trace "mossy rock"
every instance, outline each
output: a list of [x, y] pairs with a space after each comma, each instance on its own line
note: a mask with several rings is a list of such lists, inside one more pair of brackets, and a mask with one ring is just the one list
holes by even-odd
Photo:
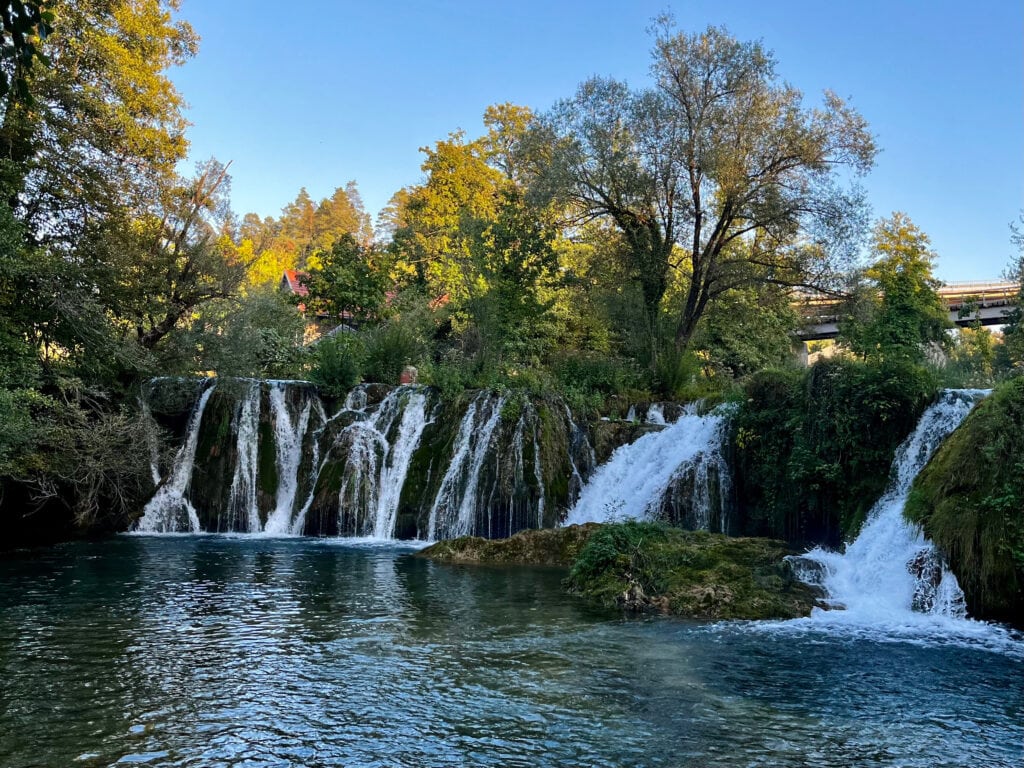
[[706, 620], [739, 619], [784, 619], [808, 616], [821, 593], [794, 578], [783, 558], [794, 553], [782, 542], [768, 539], [736, 538], [702, 532], [681, 531], [658, 523], [629, 522], [621, 524], [588, 524], [550, 530], [525, 530], [507, 539], [497, 540], [469, 537], [439, 542], [416, 555], [438, 562], [456, 564], [509, 564], [567, 566], [571, 569], [566, 584], [571, 592], [607, 607], [616, 607], [635, 612], [655, 612]]
[[590, 536], [600, 528], [598, 524], [590, 523], [555, 529], [535, 529], [521, 531], [506, 539], [488, 539], [470, 536], [439, 542], [418, 552], [417, 556], [444, 563], [463, 564], [518, 564], [525, 565], [570, 566]]
[[976, 618], [1003, 621], [1024, 627], [1024, 378], [1008, 381], [977, 406], [958, 429], [944, 443], [916, 479], [904, 511], [909, 519], [919, 524], [944, 555], [965, 593], [969, 613]]
[[598, 465], [605, 463], [616, 449], [624, 445], [631, 444], [641, 437], [649, 433], [659, 431], [666, 428], [662, 425], [622, 421], [601, 421], [593, 422], [592, 431], [595, 456]]
[[602, 526], [589, 539], [574, 562], [567, 583], [571, 591], [606, 606], [617, 606], [630, 611], [662, 613], [704, 620], [744, 619], [785, 619], [808, 616], [820, 595], [815, 589], [795, 579], [783, 558], [794, 553], [781, 541], [757, 538], [735, 538], [699, 531], [684, 531], [657, 523], [631, 522]]

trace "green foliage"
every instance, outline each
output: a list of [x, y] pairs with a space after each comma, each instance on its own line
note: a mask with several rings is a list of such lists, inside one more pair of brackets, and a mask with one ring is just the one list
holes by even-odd
[[926, 345], [932, 342], [944, 346], [947, 342], [946, 330], [950, 327], [945, 308], [937, 292], [939, 285], [931, 273], [935, 255], [931, 250], [928, 237], [904, 214], [898, 212], [876, 224], [872, 244], [876, 260], [865, 273], [869, 283], [858, 295], [854, 304], [845, 308], [840, 326], [840, 340], [865, 360], [901, 360], [920, 362], [924, 359]]
[[994, 393], [979, 404], [957, 430], [942, 445], [915, 481], [905, 512], [908, 518], [923, 525], [925, 532], [945, 555], [965, 592], [970, 612], [978, 618], [1002, 620], [1024, 625], [1024, 379], [1015, 378], [999, 386]]
[[357, 325], [378, 318], [385, 304], [385, 294], [388, 283], [385, 265], [381, 262], [383, 254], [359, 243], [352, 234], [345, 233], [340, 236], [329, 251], [319, 253], [316, 265], [300, 278], [302, 282], [309, 290], [309, 295], [302, 300], [310, 311], [325, 313], [346, 323]]
[[599, 218], [612, 224], [621, 235], [621, 256], [630, 278], [640, 289], [650, 340], [654, 340], [673, 270], [685, 275], [689, 284], [672, 298], [673, 339], [680, 349], [689, 345], [707, 309], [729, 291], [749, 285], [822, 283], [835, 269], [838, 258], [848, 255], [865, 206], [856, 191], [842, 192], [836, 183], [840, 167], [859, 173], [870, 168], [876, 148], [862, 116], [830, 92], [821, 108], [805, 108], [802, 94], [779, 80], [772, 55], [757, 42], [742, 43], [718, 27], [693, 35], [674, 33], [669, 19], [656, 24], [652, 69], [656, 86], [634, 91], [621, 82], [595, 77], [582, 84], [573, 98], [561, 101], [539, 121], [536, 140], [551, 147], [534, 188], [538, 196], [563, 202], [579, 218]]
[[402, 370], [407, 365], [415, 364], [423, 354], [422, 340], [408, 324], [400, 322], [392, 322], [369, 331], [361, 335], [365, 350], [363, 361], [364, 378], [369, 381], [392, 384], [397, 384]]
[[252, 292], [236, 300], [208, 302], [187, 327], [169, 336], [159, 350], [159, 367], [162, 374], [177, 373], [185, 375], [198, 371], [213, 371], [217, 376], [271, 378], [302, 378], [307, 360], [301, 345], [305, 321], [279, 291], [264, 289]]
[[313, 364], [310, 374], [310, 380], [317, 385], [320, 391], [327, 396], [337, 398], [342, 397], [360, 381], [362, 367], [366, 351], [360, 338], [353, 333], [338, 332], [317, 341], [313, 351]]
[[573, 563], [567, 583], [572, 591], [607, 606], [670, 613], [701, 619], [746, 619], [791, 618], [808, 615], [814, 603], [814, 595], [806, 586], [795, 582], [786, 572], [782, 558], [790, 552], [781, 542], [764, 539], [741, 539], [703, 532], [684, 531], [656, 523], [630, 521], [620, 524], [603, 525], [589, 537]]
[[879, 364], [834, 360], [817, 364], [806, 371], [764, 372], [753, 376], [746, 386], [746, 400], [735, 418], [738, 491], [744, 515], [741, 528], [745, 534], [774, 536], [796, 543], [824, 543], [834, 546], [857, 533], [866, 513], [884, 489], [896, 447], [909, 434], [936, 390], [936, 381], [926, 369], [900, 362]]
[[998, 343], [993, 333], [978, 323], [968, 327], [959, 328], [950, 343], [949, 358], [942, 375], [944, 385], [957, 388], [970, 387], [986, 387], [991, 386], [997, 374], [997, 356], [1003, 344]]

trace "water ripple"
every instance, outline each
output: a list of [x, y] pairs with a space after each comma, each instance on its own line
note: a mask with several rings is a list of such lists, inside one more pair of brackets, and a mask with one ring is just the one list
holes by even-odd
[[782, 623], [706, 625], [664, 620], [629, 620], [590, 609], [562, 593], [558, 570], [448, 568], [433, 565], [376, 542], [350, 547], [310, 540], [135, 536], [16, 555], [0, 563], [0, 766], [18, 768], [41, 765], [254, 766], [664, 766], [715, 768], [746, 766], [1019, 766], [1024, 760], [1024, 657], [1013, 651], [1020, 638], [982, 642]]

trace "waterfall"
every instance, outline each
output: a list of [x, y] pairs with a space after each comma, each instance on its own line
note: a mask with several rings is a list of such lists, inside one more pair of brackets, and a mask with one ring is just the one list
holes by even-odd
[[429, 539], [450, 538], [467, 535], [472, 532], [477, 508], [479, 477], [505, 402], [506, 397], [483, 391], [472, 400], [461, 422], [454, 446], [452, 457], [430, 511], [427, 529]]
[[575, 504], [579, 497], [585, 484], [585, 479], [593, 472], [597, 462], [595, 452], [589, 441], [586, 431], [578, 426], [568, 405], [565, 405], [569, 443], [568, 456], [571, 472], [568, 485], [569, 504]]
[[[151, 532], [178, 531], [236, 532], [250, 534], [444, 538], [469, 534], [501, 536], [548, 524], [576, 500], [596, 465], [586, 426], [577, 425], [567, 404], [551, 398], [540, 402], [518, 394], [511, 402], [505, 395], [487, 391], [472, 393], [467, 405], [441, 402], [429, 387], [364, 384], [353, 388], [329, 418], [314, 386], [305, 382], [226, 379], [219, 384], [206, 379], [151, 381], [141, 402], [141, 418], [153, 426], [154, 474], [158, 489], [136, 529]], [[157, 435], [161, 426], [186, 435], [170, 467], [160, 467]], [[568, 483], [552, 482], [562, 474]]]
[[[702, 416], [697, 414], [696, 406], [689, 406], [679, 419], [662, 430], [644, 435], [633, 443], [619, 447], [605, 464], [597, 468], [565, 520], [565, 525], [626, 519], [652, 519], [658, 516], [671, 493], [688, 506], [686, 522], [692, 527], [709, 528], [713, 516], [720, 520], [720, 529], [725, 527], [725, 508], [729, 487], [729, 471], [722, 449], [727, 433], [728, 413], [721, 408]], [[709, 475], [712, 471], [719, 478], [718, 510], [710, 491]], [[680, 485], [692, 475], [692, 489], [685, 499], [681, 499]]]
[[203, 391], [191, 413], [187, 425], [185, 442], [176, 454], [170, 476], [157, 490], [144, 509], [143, 514], [134, 529], [141, 532], [159, 532], [163, 533], [188, 531], [200, 532], [200, 525], [197, 512], [186, 496], [191, 481], [203, 412], [216, 386], [216, 381]]
[[914, 620], [914, 613], [957, 618], [965, 616], [964, 598], [954, 575], [948, 571], [932, 544], [925, 539], [920, 528], [904, 519], [903, 509], [913, 481], [941, 443], [963, 420], [978, 401], [988, 394], [988, 390], [945, 390], [937, 402], [926, 410], [914, 431], [896, 451], [887, 490], [871, 509], [857, 538], [841, 554], [817, 548], [795, 560], [797, 573], [806, 581], [824, 588], [829, 606], [844, 609], [815, 614], [825, 620], [872, 624], [901, 624]]
[[274, 432], [278, 481], [274, 509], [268, 517], [264, 530], [271, 534], [284, 534], [290, 532], [294, 505], [298, 489], [298, 471], [302, 456], [302, 443], [308, 426], [312, 403], [307, 399], [293, 419], [286, 398], [286, 382], [270, 381], [269, 395]]
[[425, 393], [419, 388], [402, 388], [390, 394], [397, 398], [405, 396], [404, 389], [412, 389], [407, 396], [396, 438], [389, 450], [380, 476], [377, 506], [373, 529], [373, 535], [378, 538], [391, 538], [394, 534], [399, 501], [411, 461], [428, 421], [426, 411], [427, 399]]
[[261, 524], [257, 502], [257, 486], [258, 438], [261, 388], [258, 380], [248, 382], [245, 395], [240, 404], [235, 424], [237, 457], [228, 502], [228, 512], [231, 530], [245, 530], [249, 532], [258, 532], [261, 528]]

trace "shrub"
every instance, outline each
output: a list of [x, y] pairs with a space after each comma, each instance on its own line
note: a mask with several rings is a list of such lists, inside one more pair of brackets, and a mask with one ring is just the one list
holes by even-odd
[[834, 547], [857, 532], [868, 510], [884, 489], [896, 447], [912, 431], [919, 417], [936, 392], [936, 381], [925, 369], [906, 363], [871, 364], [831, 359], [802, 372], [772, 371], [757, 374], [746, 384], [746, 400], [735, 418], [737, 485], [743, 517], [740, 528], [744, 534], [780, 537], [795, 543], [824, 543]]
[[402, 370], [406, 365], [415, 364], [421, 355], [421, 342], [414, 330], [407, 325], [399, 322], [393, 322], [366, 332], [362, 336], [366, 351], [363, 366], [364, 375], [367, 380], [392, 384], [397, 383]]
[[315, 346], [313, 367], [309, 378], [320, 388], [322, 393], [329, 397], [342, 397], [359, 382], [362, 363], [365, 352], [361, 341], [355, 334], [342, 332], [321, 339]]

